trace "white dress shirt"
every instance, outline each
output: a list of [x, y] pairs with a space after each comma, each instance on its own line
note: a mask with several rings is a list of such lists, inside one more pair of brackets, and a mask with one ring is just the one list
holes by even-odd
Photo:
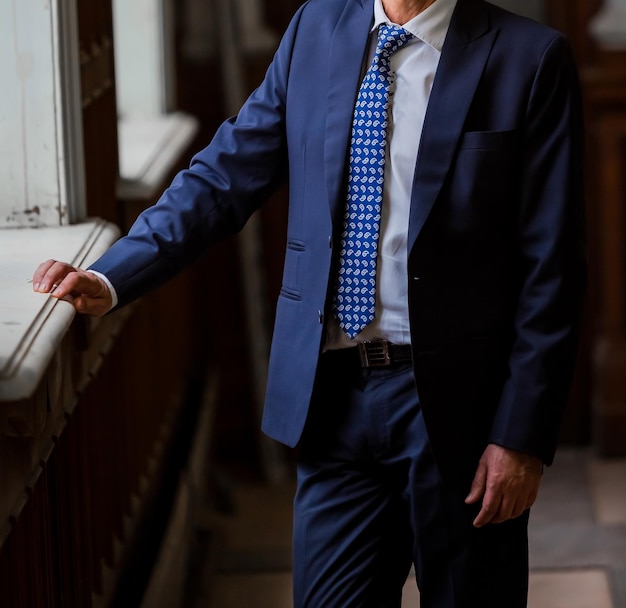
[[118, 303], [118, 299], [116, 291], [110, 281], [106, 276], [101, 273], [94, 270], [89, 269], [88, 272], [100, 278], [105, 284], [108, 288], [110, 293], [112, 302], [110, 310], [115, 307]]
[[[363, 331], [352, 340], [341, 330], [335, 318], [331, 315], [328, 322], [325, 349], [333, 349], [352, 346], [360, 342], [382, 338], [398, 344], [410, 344], [408, 304], [407, 241], [412, 186], [423, 125], [433, 83], [452, 16], [457, 0], [436, 0], [433, 4], [402, 26], [415, 38], [391, 56], [391, 67], [397, 76], [390, 89], [387, 141], [387, 151], [377, 268], [375, 318]], [[370, 52], [366, 69], [374, 55], [377, 43], [377, 31], [380, 24], [392, 23], [386, 15], [381, 0], [374, 0], [374, 25], [370, 34]]]

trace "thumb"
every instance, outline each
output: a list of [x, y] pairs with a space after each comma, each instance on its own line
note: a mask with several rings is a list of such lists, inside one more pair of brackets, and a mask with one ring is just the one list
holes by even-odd
[[485, 493], [487, 477], [487, 467], [480, 461], [476, 473], [472, 482], [470, 491], [465, 500], [465, 504], [473, 504], [480, 500]]

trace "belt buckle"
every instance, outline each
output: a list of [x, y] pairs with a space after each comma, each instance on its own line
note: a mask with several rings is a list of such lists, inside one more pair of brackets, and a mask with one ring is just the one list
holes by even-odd
[[379, 340], [377, 341], [368, 341], [359, 343], [358, 347], [361, 366], [366, 368], [377, 367], [387, 367], [391, 365], [391, 361], [389, 351], [389, 342], [385, 340]]

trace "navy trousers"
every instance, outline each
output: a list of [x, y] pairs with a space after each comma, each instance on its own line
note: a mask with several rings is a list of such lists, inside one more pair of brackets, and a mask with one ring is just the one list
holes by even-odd
[[463, 504], [469, 489], [450, 488], [440, 476], [431, 451], [410, 363], [382, 369], [361, 369], [345, 352], [323, 354], [311, 408], [300, 449], [298, 465], [298, 484], [294, 512], [294, 608], [400, 608], [402, 588], [413, 563], [415, 570], [422, 608], [525, 608], [528, 580], [527, 513], [515, 520], [475, 530], [471, 523], [479, 507]]

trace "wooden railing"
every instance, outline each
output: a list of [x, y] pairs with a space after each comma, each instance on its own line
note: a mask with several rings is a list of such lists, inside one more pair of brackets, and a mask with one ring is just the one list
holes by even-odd
[[[28, 347], [36, 354], [46, 347], [51, 355], [38, 362], [44, 366], [32, 393], [6, 391], [2, 400], [2, 385], [13, 380], [14, 366], [2, 368], [11, 371], [0, 385], [0, 605], [7, 608], [139, 605], [160, 545], [195, 428], [206, 369], [206, 350], [199, 337], [196, 320], [188, 307], [201, 269], [195, 267], [150, 297], [100, 320], [74, 316], [69, 303], [56, 302], [36, 330], [24, 332], [35, 337]], [[40, 298], [46, 313], [47, 297], [34, 294], [24, 278], [30, 296]], [[22, 357], [26, 376], [32, 376], [28, 357]], [[64, 329], [55, 331], [55, 307]], [[65, 232], [79, 227], [58, 228]], [[9, 322], [3, 307], [3, 321]]]
[[[194, 294], [204, 272], [199, 264], [144, 300], [100, 320], [75, 315], [71, 305], [33, 293], [29, 281], [37, 264], [50, 256], [85, 267], [117, 238], [118, 232], [101, 219], [49, 230], [2, 231], [0, 263], [0, 405], [0, 605], [4, 608], [138, 606], [158, 553], [197, 421], [206, 371], [207, 349], [202, 340], [202, 310], [195, 308]], [[87, 213], [117, 224], [123, 233], [140, 210], [151, 204], [179, 168], [187, 164], [194, 130], [189, 120], [182, 120], [184, 130], [175, 129], [175, 146], [162, 141], [167, 158], [151, 176], [153, 190], [141, 199], [118, 197], [118, 148], [110, 0], [78, 0]], [[94, 245], [93, 230], [103, 233]]]

